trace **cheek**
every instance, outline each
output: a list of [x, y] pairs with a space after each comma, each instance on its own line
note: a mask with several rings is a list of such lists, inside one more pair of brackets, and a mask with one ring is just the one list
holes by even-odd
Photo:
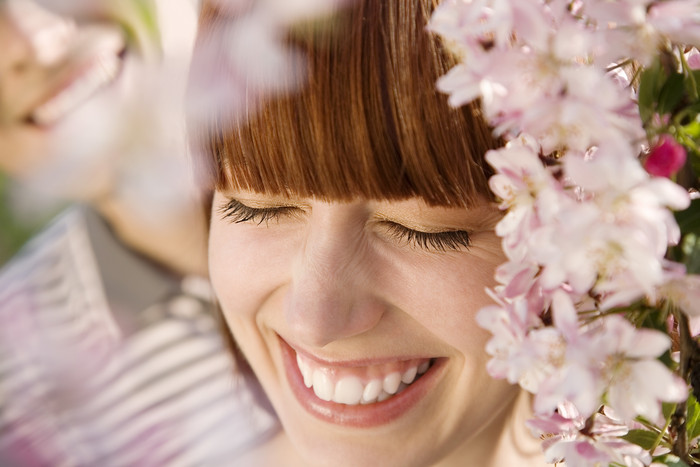
[[286, 282], [290, 274], [292, 261], [294, 238], [287, 235], [277, 235], [272, 231], [259, 226], [237, 225], [218, 219], [213, 219], [210, 232], [209, 245], [209, 264], [211, 281], [217, 296], [227, 316], [241, 318], [253, 317], [268, 297]]
[[4, 127], [0, 121], [0, 141], [2, 141], [2, 151], [0, 151], [0, 170], [18, 178], [27, 178], [41, 168], [46, 165], [49, 152], [47, 133], [32, 126], [13, 123]]
[[397, 278], [393, 281], [403, 289], [393, 295], [402, 297], [399, 307], [440, 339], [464, 354], [477, 355], [484, 353], [484, 345], [491, 335], [476, 324], [475, 318], [477, 313], [482, 307], [492, 304], [492, 299], [486, 294], [486, 289], [495, 286], [494, 269], [504, 261], [499, 249], [494, 249], [487, 253], [473, 252], [443, 258], [439, 260], [427, 259], [420, 263], [412, 265], [406, 264], [400, 268], [396, 268]]

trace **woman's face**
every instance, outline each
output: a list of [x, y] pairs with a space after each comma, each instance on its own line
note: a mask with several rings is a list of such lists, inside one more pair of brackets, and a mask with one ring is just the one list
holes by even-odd
[[493, 269], [505, 260], [493, 229], [501, 214], [488, 202], [472, 209], [430, 207], [417, 198], [400, 201], [323, 202], [307, 198], [286, 198], [232, 190], [215, 194], [210, 239], [210, 275], [230, 329], [269, 397], [294, 447], [310, 463], [360, 465], [405, 465], [433, 463], [446, 454], [469, 446], [485, 433], [517, 393], [511, 386], [486, 374], [485, 332], [474, 323], [475, 312], [490, 302], [484, 289], [493, 285]]

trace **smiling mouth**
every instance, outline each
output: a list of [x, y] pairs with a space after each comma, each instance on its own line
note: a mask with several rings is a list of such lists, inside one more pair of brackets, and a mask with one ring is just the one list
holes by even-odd
[[435, 389], [447, 369], [447, 358], [421, 358], [399, 359], [373, 364], [360, 365], [349, 362], [338, 364], [321, 362], [295, 350], [281, 336], [279, 339], [285, 371], [289, 387], [299, 404], [312, 415], [324, 421], [343, 426], [365, 428], [386, 424], [401, 417], [422, 401], [428, 394], [437, 393]]
[[110, 51], [99, 52], [82, 70], [78, 75], [61, 88], [59, 92], [32, 111], [28, 118], [29, 123], [39, 126], [50, 126], [85, 102], [101, 89], [115, 81], [122, 68], [126, 49], [122, 49], [118, 52]]
[[421, 377], [430, 367], [432, 359], [416, 359], [365, 367], [339, 368], [322, 365], [297, 353], [297, 364], [304, 381], [305, 387], [313, 389], [314, 393], [320, 400], [349, 405], [370, 404], [384, 401], [398, 395]]

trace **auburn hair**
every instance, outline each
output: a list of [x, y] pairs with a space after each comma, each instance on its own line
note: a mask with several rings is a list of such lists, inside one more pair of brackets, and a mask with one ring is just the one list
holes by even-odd
[[[481, 116], [476, 105], [467, 105], [455, 110], [448, 105], [446, 96], [436, 90], [435, 81], [458, 62], [439, 38], [426, 31], [427, 22], [437, 1], [433, 0], [351, 0], [347, 6], [328, 19], [292, 28], [285, 39], [288, 46], [300, 52], [304, 60], [306, 81], [297, 92], [275, 97], [247, 93], [243, 108], [256, 110], [247, 118], [219, 112], [207, 118], [206, 124], [194, 130], [194, 137], [204, 157], [198, 164], [214, 189], [234, 188], [274, 194], [314, 197], [325, 200], [347, 200], [357, 197], [372, 199], [402, 199], [418, 196], [431, 205], [470, 206], [479, 198], [491, 198], [486, 181], [492, 172], [483, 159], [487, 151], [502, 145]], [[219, 8], [205, 1], [200, 19], [199, 47], [215, 39], [211, 33], [231, 19]]]

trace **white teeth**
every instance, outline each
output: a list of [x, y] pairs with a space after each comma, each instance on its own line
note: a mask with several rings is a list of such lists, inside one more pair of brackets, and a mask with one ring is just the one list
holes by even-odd
[[413, 382], [417, 374], [417, 367], [411, 367], [402, 375], [401, 380], [404, 384], [409, 384]]
[[376, 379], [372, 379], [367, 385], [364, 389], [362, 397], [362, 400], [367, 403], [376, 401], [377, 398], [382, 391], [382, 381]]
[[308, 388], [311, 388], [313, 384], [313, 371], [301, 358], [297, 353], [297, 363], [303, 377], [305, 386]]
[[356, 405], [360, 403], [363, 393], [364, 386], [359, 379], [355, 377], [344, 377], [336, 385], [333, 400], [333, 402], [351, 405]]
[[385, 377], [383, 383], [383, 387], [384, 391], [390, 394], [395, 394], [401, 382], [401, 373], [395, 372], [390, 374]]
[[342, 377], [334, 383], [335, 378], [330, 377], [337, 373], [324, 367], [314, 368], [314, 364], [297, 354], [296, 358], [298, 367], [306, 387], [311, 388], [319, 399], [348, 405], [369, 404], [383, 401], [395, 395], [400, 393], [416, 380], [417, 376], [426, 372], [429, 367], [429, 362], [424, 362], [419, 365], [410, 367], [402, 373], [395, 371], [382, 378], [375, 378], [363, 383], [362, 378], [352, 375], [347, 375]]
[[428, 369], [430, 365], [430, 363], [429, 361], [425, 361], [418, 366], [417, 372], [418, 374], [422, 374], [426, 372]]
[[322, 371], [316, 370], [313, 374], [313, 389], [316, 396], [325, 401], [331, 401], [333, 397], [334, 393], [334, 389], [333, 384], [328, 376]]

